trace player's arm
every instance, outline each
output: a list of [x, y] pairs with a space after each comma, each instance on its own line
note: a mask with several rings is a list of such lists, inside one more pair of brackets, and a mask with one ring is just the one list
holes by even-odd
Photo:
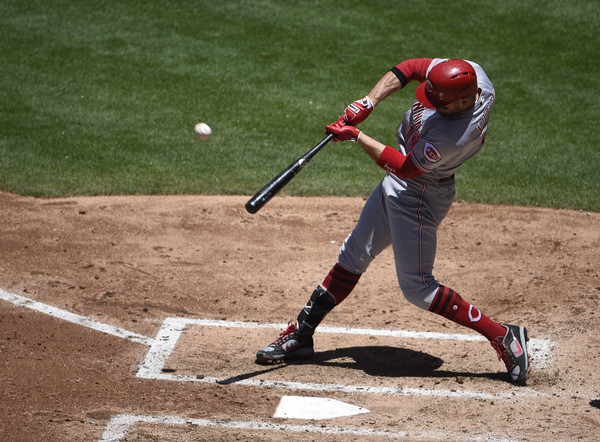
[[398, 78], [392, 71], [388, 71], [375, 85], [372, 90], [368, 93], [367, 97], [372, 101], [373, 107], [375, 106], [384, 99], [403, 88], [403, 86], [401, 82]]
[[430, 58], [417, 58], [406, 60], [391, 68], [376, 84], [368, 94], [374, 106], [395, 92], [403, 88], [411, 81], [415, 80], [421, 82], [425, 80], [427, 70], [432, 61]]
[[377, 104], [395, 92], [403, 88], [409, 82], [413, 80], [424, 81], [428, 67], [431, 63], [432, 59], [428, 58], [416, 58], [403, 61], [390, 69], [375, 85], [367, 95], [363, 98], [350, 103], [346, 108], [342, 117], [345, 123], [351, 125], [356, 126], [367, 118]]
[[409, 179], [417, 176], [423, 173], [415, 164], [411, 153], [405, 155], [390, 146], [385, 145], [361, 132], [357, 138], [357, 143], [360, 145], [370, 158], [374, 160], [377, 165], [389, 172], [401, 178]]
[[424, 173], [416, 165], [413, 158], [412, 153], [405, 155], [393, 148], [385, 145], [370, 137], [354, 126], [344, 124], [341, 119], [330, 125], [326, 126], [326, 130], [335, 136], [335, 141], [350, 141], [357, 142], [367, 154], [378, 165], [387, 171], [401, 178], [412, 178]]

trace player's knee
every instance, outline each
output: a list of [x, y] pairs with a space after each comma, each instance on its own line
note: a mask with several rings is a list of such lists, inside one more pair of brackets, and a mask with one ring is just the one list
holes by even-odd
[[433, 300], [438, 289], [438, 285], [434, 284], [432, 286], [426, 287], [425, 286], [419, 287], [401, 287], [402, 292], [406, 300], [417, 307], [424, 310], [428, 310]]
[[339, 265], [348, 271], [355, 274], [361, 274], [365, 272], [374, 258], [365, 250], [361, 250], [352, 242], [346, 241], [342, 246], [339, 253], [338, 260]]

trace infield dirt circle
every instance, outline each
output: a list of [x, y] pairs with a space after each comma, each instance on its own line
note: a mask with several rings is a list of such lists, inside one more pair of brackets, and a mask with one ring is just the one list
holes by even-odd
[[[271, 326], [292, 320], [336, 261], [339, 247], [356, 222], [364, 202], [362, 198], [295, 198], [278, 196], [254, 216], [243, 210], [248, 197], [200, 196], [144, 196], [35, 199], [0, 192], [0, 386], [0, 441], [120, 440], [127, 441], [224, 440], [597, 440], [600, 433], [600, 312], [600, 213], [456, 203], [440, 228], [435, 276], [496, 321], [526, 325], [534, 345], [533, 371], [526, 388], [508, 384], [504, 367], [487, 342], [456, 337], [474, 337], [473, 332], [407, 304], [397, 286], [392, 253], [389, 249], [376, 259], [351, 296], [325, 319], [323, 327], [347, 327], [354, 334], [318, 333], [315, 338], [316, 357], [300, 363], [263, 366], [253, 363], [256, 350], [272, 341], [280, 330]], [[318, 420], [273, 417], [284, 395], [333, 399], [368, 410], [358, 415]]]

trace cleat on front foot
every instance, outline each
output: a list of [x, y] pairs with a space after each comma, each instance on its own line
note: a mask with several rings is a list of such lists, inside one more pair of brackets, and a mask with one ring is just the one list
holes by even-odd
[[298, 333], [296, 322], [290, 321], [286, 330], [282, 332], [276, 340], [267, 346], [260, 349], [256, 355], [256, 362], [263, 364], [272, 364], [285, 362], [287, 360], [311, 357], [314, 353], [312, 336], [303, 336]]

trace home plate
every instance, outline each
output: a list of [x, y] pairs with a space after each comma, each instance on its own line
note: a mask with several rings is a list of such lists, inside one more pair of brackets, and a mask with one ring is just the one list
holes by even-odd
[[273, 416], [275, 418], [300, 419], [318, 420], [357, 415], [371, 412], [368, 409], [332, 399], [325, 398], [294, 396], [283, 396]]

